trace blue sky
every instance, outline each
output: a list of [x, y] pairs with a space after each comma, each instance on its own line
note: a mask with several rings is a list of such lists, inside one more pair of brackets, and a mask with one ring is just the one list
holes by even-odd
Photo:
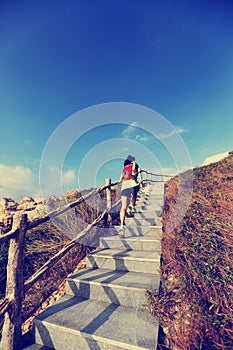
[[[158, 112], [174, 127], [186, 146], [193, 166], [201, 165], [209, 157], [232, 150], [233, 112], [233, 4], [228, 1], [151, 1], [125, 0], [111, 1], [107, 0], [31, 1], [2, 1], [0, 5], [0, 112], [1, 118], [0, 197], [12, 197], [16, 200], [28, 195], [34, 196], [40, 194], [39, 171], [46, 144], [66, 120], [76, 113], [95, 105], [113, 102], [122, 102], [144, 106]], [[106, 175], [117, 181], [121, 169], [122, 159], [130, 153], [134, 152], [142, 167], [157, 170], [157, 164], [166, 173], [172, 173], [176, 170], [172, 154], [163, 149], [160, 142], [156, 141], [133, 117], [124, 124], [110, 118], [108, 125], [101, 125], [101, 117], [98, 121], [99, 126], [87, 129], [76, 141], [71, 144], [63, 163], [63, 185], [66, 190], [79, 187], [78, 174], [80, 167], [89, 156], [96, 157], [93, 150], [100, 149], [103, 154], [112, 147], [116, 152], [119, 144], [119, 156], [107, 161], [111, 154], [93, 169], [91, 164], [85, 168], [82, 186], [87, 187], [104, 182]], [[50, 170], [58, 176], [61, 171], [51, 159]], [[156, 166], [150, 166], [150, 151], [156, 158]], [[138, 145], [147, 149], [148, 158], [142, 151]], [[81, 122], [85, 127], [86, 119], [83, 115]], [[118, 138], [118, 143], [107, 143]], [[122, 147], [126, 138], [130, 142]], [[107, 149], [100, 147], [105, 141]], [[92, 174], [93, 181], [85, 174]]]

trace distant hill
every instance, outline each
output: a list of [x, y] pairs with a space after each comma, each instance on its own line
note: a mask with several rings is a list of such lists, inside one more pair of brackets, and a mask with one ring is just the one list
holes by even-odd
[[[162, 245], [162, 287], [159, 294], [149, 292], [154, 313], [159, 317], [171, 349], [187, 350], [202, 349], [233, 349], [233, 213], [233, 154], [229, 153], [228, 157], [218, 162], [194, 169], [193, 197], [187, 212], [181, 223], [173, 232], [164, 234]], [[179, 183], [179, 177], [174, 177], [168, 183], [162, 224], [166, 227], [175, 204]]]

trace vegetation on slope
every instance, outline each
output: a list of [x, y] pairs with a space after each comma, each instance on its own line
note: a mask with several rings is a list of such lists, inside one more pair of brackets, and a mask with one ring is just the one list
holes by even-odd
[[166, 335], [170, 349], [184, 350], [199, 349], [233, 349], [233, 219], [233, 155], [230, 155], [222, 161], [194, 169], [193, 196], [187, 212], [180, 225], [173, 232], [167, 233], [166, 226], [175, 204], [180, 179], [176, 177], [169, 181], [166, 196], [163, 218], [164, 233], [162, 243], [162, 265], [161, 269], [162, 287], [158, 293], [151, 293], [150, 297], [154, 313], [158, 317]]

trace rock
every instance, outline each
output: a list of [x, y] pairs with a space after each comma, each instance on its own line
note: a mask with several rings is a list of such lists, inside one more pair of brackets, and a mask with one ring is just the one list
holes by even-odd
[[68, 199], [76, 198], [80, 196], [79, 195], [81, 191], [76, 189], [77, 190], [69, 190], [69, 191], [65, 193], [65, 197]]
[[13, 219], [13, 215], [16, 211], [18, 204], [11, 198], [0, 198], [0, 233], [3, 234], [11, 230], [12, 226]]
[[21, 210], [30, 211], [35, 209], [37, 204], [33, 198], [31, 197], [24, 197], [20, 202], [17, 208], [17, 211]]
[[14, 211], [12, 212], [16, 211], [18, 204], [19, 203], [17, 203], [11, 198], [0, 198], [0, 213], [3, 212], [7, 211], [8, 213]]

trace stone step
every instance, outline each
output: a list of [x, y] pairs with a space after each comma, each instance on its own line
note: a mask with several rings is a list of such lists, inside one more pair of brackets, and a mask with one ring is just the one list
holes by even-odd
[[150, 200], [151, 201], [155, 201], [157, 203], [162, 203], [164, 199], [164, 198], [157, 195], [147, 195], [139, 196], [138, 194], [137, 198], [137, 202], [140, 201], [146, 201]]
[[[164, 194], [164, 190], [162, 186], [162, 188], [157, 187], [157, 189], [155, 186], [154, 188], [148, 189], [148, 190], [147, 192], [143, 192], [143, 194], [152, 195], [158, 195], [160, 196]], [[138, 192], [141, 193], [141, 192], [142, 191]]]
[[159, 274], [155, 274], [123, 271], [115, 271], [107, 269], [88, 269], [82, 270], [76, 274], [68, 276], [66, 284], [66, 294], [79, 297], [86, 299], [98, 300], [119, 305], [129, 306], [138, 308], [146, 304], [148, 301], [145, 294], [145, 290], [149, 288], [158, 289], [160, 278]]
[[147, 220], [148, 219], [154, 218], [152, 219], [157, 219], [158, 217], [155, 211], [151, 210], [147, 209], [149, 210], [143, 210], [145, 211], [139, 210], [134, 213], [127, 213], [127, 218], [143, 219]]
[[135, 217], [126, 217], [125, 219], [126, 225], [140, 226], [151, 225], [155, 225], [156, 221], [155, 218], [138, 218], [134, 216]]
[[156, 187], [148, 189], [149, 190], [146, 192], [144, 192], [150, 195], [155, 195], [153, 194], [162, 195], [164, 192], [164, 187], [162, 186], [163, 187], [158, 188], [160, 187]]
[[141, 251], [131, 250], [107, 249], [102, 249], [87, 255], [87, 268], [95, 268], [110, 269], [120, 271], [128, 271], [148, 273], [158, 273], [160, 265], [160, 252]]
[[147, 211], [152, 211], [154, 212], [156, 216], [161, 216], [162, 214], [162, 210], [164, 209], [160, 206], [152, 204], [153, 205], [143, 204], [138, 204], [136, 207], [136, 211], [138, 212], [142, 212], [142, 211], [146, 214]]
[[157, 195], [148, 195], [140, 197], [141, 196], [137, 196], [137, 201], [149, 201], [147, 200], [153, 201], [157, 203], [162, 203], [164, 198], [161, 197]]
[[110, 350], [154, 350], [156, 347], [158, 331], [158, 321], [150, 315], [148, 308], [138, 309], [112, 304], [65, 295], [55, 304], [49, 307], [34, 320], [36, 343], [58, 350], [91, 350], [103, 349]]
[[127, 213], [127, 217], [131, 218], [144, 219], [153, 218], [157, 217], [156, 212], [154, 210], [150, 210], [148, 207], [148, 209], [143, 211], [141, 210], [136, 210], [136, 212], [134, 213], [130, 213], [132, 212]]
[[101, 237], [100, 240], [99, 247], [103, 249], [104, 248], [109, 248], [113, 249], [114, 248], [131, 250], [132, 249], [136, 250], [155, 251], [160, 251], [161, 249], [161, 240], [159, 239], [155, 239], [153, 235], [149, 236], [148, 235], [140, 237], [135, 237], [121, 238], [118, 236]]
[[150, 197], [152, 196], [153, 197], [156, 199], [161, 198], [163, 198], [164, 193], [163, 192], [163, 191], [158, 190], [154, 189], [156, 190], [151, 191], [153, 190], [144, 193], [140, 191], [138, 193], [137, 197], [143, 196]]
[[[144, 215], [148, 218], [157, 216], [162, 214], [162, 207], [154, 204], [138, 204], [136, 207], [136, 213], [144, 213]], [[130, 217], [133, 214], [129, 214]], [[151, 217], [151, 213], [153, 213], [152, 215]]]
[[138, 197], [136, 203], [140, 202], [141, 201], [146, 202], [150, 201], [148, 202], [153, 202], [153, 203], [161, 205], [162, 203], [163, 205], [164, 199], [162, 198], [158, 198], [157, 194], [156, 196], [140, 197], [142, 198]]
[[47, 346], [43, 346], [38, 344], [32, 344], [28, 346], [22, 348], [22, 350], [54, 350], [54, 349], [46, 347]]
[[145, 204], [149, 202], [152, 204], [160, 205], [160, 207], [163, 203], [163, 200], [154, 199], [150, 197], [146, 198], [138, 198], [136, 202], [137, 206], [140, 203]]
[[[131, 225], [126, 226], [125, 234], [125, 238], [133, 237], [138, 238], [136, 237], [141, 237], [147, 235], [152, 231], [155, 239], [160, 239], [162, 235], [162, 225], [158, 225], [154, 226], [148, 225], [142, 226], [141, 224], [140, 226], [129, 224]], [[120, 226], [113, 226], [108, 229], [109, 235], [110, 236], [118, 236], [119, 230], [120, 230]]]

